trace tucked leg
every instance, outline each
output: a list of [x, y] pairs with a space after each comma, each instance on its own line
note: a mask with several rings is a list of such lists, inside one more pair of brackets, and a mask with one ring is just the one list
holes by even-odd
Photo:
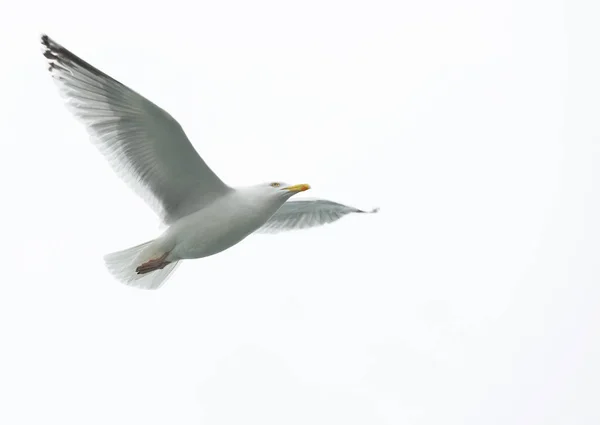
[[136, 268], [136, 272], [139, 274], [143, 274], [151, 272], [157, 270], [162, 269], [171, 262], [166, 261], [168, 254], [167, 252], [160, 257], [150, 260], [144, 263]]

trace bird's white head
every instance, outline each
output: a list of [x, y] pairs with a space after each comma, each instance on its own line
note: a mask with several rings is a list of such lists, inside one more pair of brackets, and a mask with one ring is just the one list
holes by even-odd
[[269, 182], [239, 189], [242, 193], [246, 193], [251, 200], [253, 204], [260, 205], [269, 205], [276, 209], [284, 203], [292, 196], [296, 194], [310, 189], [310, 185], [306, 184], [290, 185], [283, 182], [277, 181], [275, 182]]
[[271, 182], [260, 185], [261, 190], [270, 197], [272, 196], [281, 199], [285, 201], [290, 197], [296, 194], [310, 189], [310, 185], [306, 184], [289, 185], [289, 184], [282, 182]]

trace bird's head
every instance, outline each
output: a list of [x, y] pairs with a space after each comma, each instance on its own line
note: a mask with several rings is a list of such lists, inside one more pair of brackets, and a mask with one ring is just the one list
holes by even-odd
[[266, 183], [259, 185], [260, 191], [269, 197], [274, 197], [280, 199], [286, 200], [290, 197], [296, 194], [310, 189], [310, 185], [306, 184], [289, 185], [289, 184], [282, 182], [277, 181], [273, 182]]
[[255, 195], [261, 198], [268, 199], [279, 202], [284, 202], [297, 193], [303, 192], [311, 187], [306, 184], [300, 184], [292, 185], [278, 181], [273, 182], [263, 183], [249, 188]]
[[249, 196], [253, 203], [258, 203], [278, 208], [291, 197], [296, 194], [307, 190], [311, 187], [307, 184], [292, 185], [279, 181], [271, 181], [273, 182], [264, 183], [237, 189], [242, 191]]

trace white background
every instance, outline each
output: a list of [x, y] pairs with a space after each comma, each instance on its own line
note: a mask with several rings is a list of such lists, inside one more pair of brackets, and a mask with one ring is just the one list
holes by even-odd
[[[0, 166], [3, 226], [0, 263], [0, 424], [473, 424], [600, 424], [600, 284], [600, 4], [596, 1], [513, 0], [329, 1], [97, 2], [66, 1], [22, 2], [3, 0], [1, 17]], [[332, 226], [274, 236], [252, 236], [221, 255], [185, 263], [159, 292], [140, 291], [114, 282], [103, 268], [102, 255], [154, 238], [159, 233], [153, 213], [117, 179], [88, 140], [84, 128], [67, 112], [47, 71], [38, 38], [42, 32], [169, 111], [183, 126], [201, 155], [227, 183], [244, 185], [273, 180], [312, 184], [310, 194], [365, 208], [382, 207], [379, 215], [346, 217]]]

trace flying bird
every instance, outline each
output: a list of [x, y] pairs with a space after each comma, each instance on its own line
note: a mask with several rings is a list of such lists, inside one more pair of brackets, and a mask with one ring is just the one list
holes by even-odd
[[229, 187], [210, 169], [191, 144], [179, 123], [168, 113], [136, 92], [86, 62], [47, 36], [42, 34], [43, 53], [48, 63], [50, 72], [69, 108], [88, 130], [92, 141], [120, 177], [152, 208], [166, 226], [166, 230], [157, 238], [134, 247], [106, 255], [104, 260], [108, 270], [115, 278], [125, 284], [145, 289], [158, 289], [182, 260], [206, 257], [228, 249], [255, 232], [275, 233], [283, 231], [313, 227], [333, 222], [350, 213], [376, 212], [362, 210], [327, 200], [311, 199], [290, 200], [291, 197], [310, 188], [308, 184], [290, 184], [276, 181], [245, 187]]

